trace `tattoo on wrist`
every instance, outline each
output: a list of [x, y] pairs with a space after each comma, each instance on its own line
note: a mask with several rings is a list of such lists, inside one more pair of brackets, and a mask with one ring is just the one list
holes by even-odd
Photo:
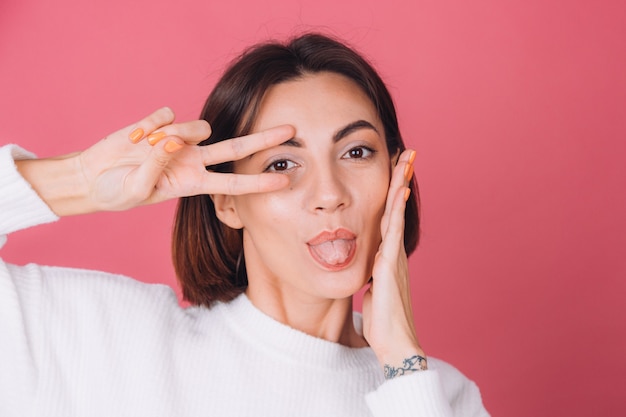
[[406, 373], [411, 372], [427, 370], [427, 362], [426, 358], [420, 355], [414, 355], [413, 357], [407, 358], [403, 360], [403, 366], [400, 368], [396, 368], [391, 366], [387, 364], [384, 365], [384, 373], [385, 379], [391, 379], [397, 376], [401, 376]]

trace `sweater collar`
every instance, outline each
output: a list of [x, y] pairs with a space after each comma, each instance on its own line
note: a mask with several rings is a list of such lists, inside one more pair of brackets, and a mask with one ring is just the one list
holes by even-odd
[[[216, 304], [213, 308], [223, 316], [241, 336], [257, 346], [266, 348], [286, 359], [291, 359], [300, 363], [307, 363], [314, 367], [331, 369], [335, 371], [343, 369], [353, 371], [357, 369], [370, 369], [378, 366], [377, 359], [371, 348], [353, 348], [312, 336], [277, 321], [264, 313], [253, 305], [244, 293], [229, 302]], [[355, 326], [359, 332], [362, 328], [362, 322], [360, 314], [354, 313]]]

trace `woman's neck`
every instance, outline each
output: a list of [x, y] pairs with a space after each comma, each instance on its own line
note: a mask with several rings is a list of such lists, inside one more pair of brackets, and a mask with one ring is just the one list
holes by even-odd
[[255, 284], [251, 281], [245, 293], [252, 304], [264, 313], [276, 320], [295, 329], [299, 330], [309, 335], [351, 347], [364, 347], [369, 346], [363, 337], [354, 328], [352, 306], [352, 298], [334, 300], [318, 299], [308, 296], [296, 296], [291, 292], [286, 292], [284, 289]]

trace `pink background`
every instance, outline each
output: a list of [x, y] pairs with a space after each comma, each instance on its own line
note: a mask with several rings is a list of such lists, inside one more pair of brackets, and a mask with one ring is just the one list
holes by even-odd
[[[196, 118], [203, 102], [226, 62], [254, 41], [316, 29], [343, 37], [363, 52], [376, 64], [396, 99], [403, 134], [418, 151], [416, 167], [423, 199], [423, 242], [411, 261], [419, 335], [427, 352], [450, 361], [480, 385], [486, 406], [494, 416], [626, 416], [626, 219], [626, 1], [455, 0], [433, 1], [311, 0], [291, 1], [249, 0], [109, 1], [105, 2], [1, 0], [0, 7], [0, 143], [17, 142], [44, 157], [81, 149], [105, 134], [134, 121], [163, 104], [173, 107], [181, 120]], [[174, 203], [127, 212], [76, 217], [12, 235], [1, 256], [17, 264], [29, 261], [101, 269], [124, 273], [145, 281], [175, 284], [169, 257], [169, 236]]]

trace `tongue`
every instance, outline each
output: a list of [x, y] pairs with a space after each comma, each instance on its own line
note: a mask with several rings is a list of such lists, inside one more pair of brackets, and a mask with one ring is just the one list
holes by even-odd
[[318, 245], [310, 246], [311, 249], [320, 260], [330, 265], [336, 265], [345, 262], [349, 255], [353, 242], [341, 239], [328, 241]]

